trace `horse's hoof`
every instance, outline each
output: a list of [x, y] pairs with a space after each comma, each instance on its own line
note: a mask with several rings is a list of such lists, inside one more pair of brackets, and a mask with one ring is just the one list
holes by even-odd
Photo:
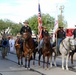
[[49, 69], [50, 71], [51, 67], [49, 67]]
[[25, 64], [25, 68], [27, 68], [27, 66]]
[[58, 65], [54, 64], [55, 67], [58, 67], [56, 66]]
[[23, 65], [23, 62], [21, 62], [21, 65]]
[[61, 69], [64, 70], [64, 68]]
[[46, 71], [48, 68], [45, 68]]
[[17, 64], [20, 65], [20, 63]]
[[69, 70], [67, 67], [66, 70]]
[[52, 68], [52, 65], [49, 66]]
[[30, 70], [30, 68], [28, 68], [26, 69]]

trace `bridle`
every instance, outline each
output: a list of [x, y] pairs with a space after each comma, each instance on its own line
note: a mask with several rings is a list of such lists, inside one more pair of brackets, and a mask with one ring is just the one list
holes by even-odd
[[[69, 50], [65, 47], [64, 42], [64, 41], [62, 41], [62, 44], [66, 51]], [[71, 51], [71, 47], [72, 45], [70, 43], [70, 39], [68, 40], [69, 44], [69, 48]]]

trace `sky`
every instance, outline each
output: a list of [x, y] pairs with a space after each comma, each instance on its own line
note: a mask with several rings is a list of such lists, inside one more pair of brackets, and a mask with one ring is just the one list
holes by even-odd
[[65, 20], [66, 20], [68, 24], [68, 28], [74, 28], [74, 25], [76, 25], [76, 8], [75, 10], [76, 6], [76, 0], [4, 0], [0, 0], [0, 19], [4, 19], [2, 20], [7, 19], [8, 19], [14, 22], [19, 23], [19, 22], [24, 23], [22, 22], [36, 14], [37, 16], [38, 12], [38, 1], [40, 2], [41, 9], [41, 13], [50, 14], [51, 17], [52, 15], [55, 19], [57, 13], [59, 15], [60, 14], [60, 10], [59, 9], [61, 5], [64, 6], [63, 12], [62, 16], [63, 15]]

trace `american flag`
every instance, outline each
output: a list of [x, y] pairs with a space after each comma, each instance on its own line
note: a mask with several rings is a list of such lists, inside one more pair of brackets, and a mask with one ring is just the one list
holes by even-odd
[[38, 38], [41, 39], [42, 37], [42, 23], [41, 16], [40, 3], [38, 3]]

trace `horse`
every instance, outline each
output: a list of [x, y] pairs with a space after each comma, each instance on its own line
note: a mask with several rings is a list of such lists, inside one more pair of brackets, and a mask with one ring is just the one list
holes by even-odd
[[75, 49], [74, 44], [73, 38], [71, 37], [67, 37], [60, 42], [59, 50], [62, 56], [62, 69], [64, 70], [65, 69], [64, 66], [64, 60], [66, 56], [66, 70], [69, 70], [68, 65], [69, 54], [70, 52], [71, 51]]
[[[30, 68], [30, 60], [32, 57], [33, 52], [35, 49], [33, 40], [31, 36], [31, 35], [27, 29], [23, 35], [24, 39], [23, 44], [23, 50], [24, 54], [23, 52], [25, 59], [25, 68], [29, 68]], [[28, 62], [28, 67], [27, 66], [27, 60]]]
[[[23, 51], [21, 52], [20, 48], [20, 44], [19, 44], [17, 39], [16, 43], [17, 41], [17, 44], [15, 44], [16, 52], [18, 60], [18, 64], [20, 65], [20, 59], [21, 61], [21, 65], [23, 65], [23, 56], [25, 59], [25, 68], [29, 68], [30, 68], [30, 60], [33, 59], [33, 65], [35, 65], [35, 60], [36, 52], [37, 52], [35, 48], [36, 48], [37, 44], [37, 42], [36, 42], [32, 39], [31, 35], [28, 31], [27, 29], [24, 34], [23, 32], [22, 39], [20, 39], [21, 43], [23, 41], [22, 45]], [[27, 66], [27, 61], [28, 63], [28, 67]], [[32, 57], [33, 57], [33, 58], [32, 59]]]
[[71, 57], [71, 64], [73, 67], [73, 57], [76, 52], [76, 46], [75, 44], [75, 49], [69, 53], [69, 57]]
[[[19, 39], [17, 38], [15, 41], [15, 45], [16, 53], [18, 61], [18, 65], [22, 64], [23, 65], [22, 59], [23, 53], [23, 51], [21, 56], [20, 49]], [[20, 62], [20, 60], [21, 60], [21, 61]]]
[[54, 64], [56, 67], [56, 60], [55, 62], [56, 57], [56, 53], [55, 49], [52, 48], [52, 45], [51, 45], [49, 36], [46, 34], [45, 33], [43, 40], [43, 44], [41, 49], [40, 47], [39, 54], [39, 59], [38, 63], [40, 66], [40, 59], [43, 54], [43, 68], [45, 68], [45, 64], [44, 66], [45, 61], [45, 57], [47, 57], [46, 68], [50, 68], [48, 66], [49, 60], [50, 58], [50, 67], [52, 67], [52, 57], [53, 51], [55, 53], [54, 56]]

